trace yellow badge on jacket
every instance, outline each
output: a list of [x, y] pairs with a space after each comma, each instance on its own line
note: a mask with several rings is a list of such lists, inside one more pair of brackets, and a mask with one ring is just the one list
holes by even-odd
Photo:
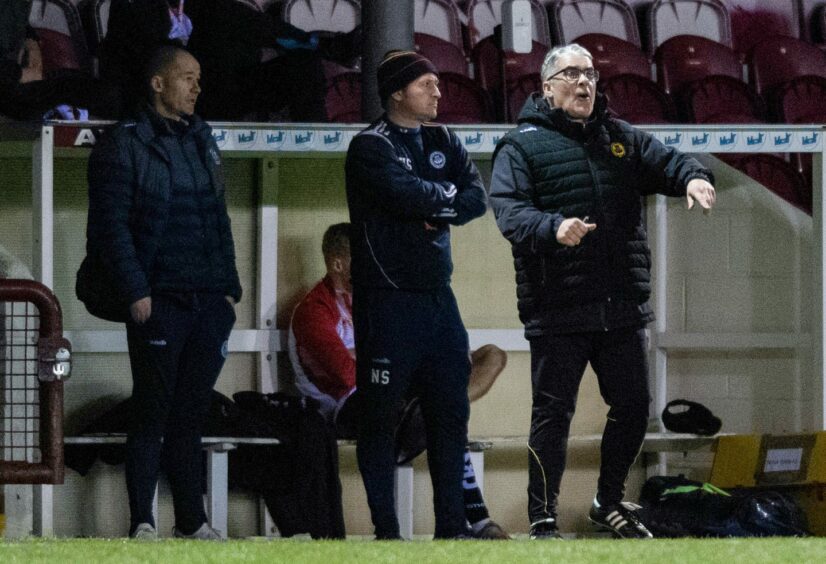
[[626, 152], [625, 148], [623, 144], [618, 142], [614, 142], [610, 144], [610, 148], [612, 155], [618, 158], [621, 158], [625, 156]]

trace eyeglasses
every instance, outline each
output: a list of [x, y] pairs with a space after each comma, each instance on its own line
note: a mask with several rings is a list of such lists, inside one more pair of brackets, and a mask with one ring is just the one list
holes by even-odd
[[[599, 71], [593, 68], [582, 69], [575, 67], [567, 67], [550, 76], [545, 80], [549, 80], [556, 78], [564, 80], [568, 82], [575, 83], [579, 81], [583, 73], [588, 81], [595, 82], [599, 80]], [[563, 75], [560, 77], [557, 75]]]

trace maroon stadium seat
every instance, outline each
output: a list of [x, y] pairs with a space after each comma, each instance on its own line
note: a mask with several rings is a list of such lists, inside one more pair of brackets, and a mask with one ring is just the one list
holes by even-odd
[[801, 33], [806, 34], [805, 26], [801, 25], [801, 10], [798, 0], [773, 0], [770, 4], [765, 2], [763, 7], [754, 6], [749, 8], [741, 6], [736, 6], [730, 11], [733, 42], [733, 48], [744, 58], [751, 51], [753, 47], [767, 38], [775, 35], [796, 37], [801, 38]]
[[778, 122], [794, 124], [826, 124], [826, 85], [826, 78], [808, 75], [792, 79], [780, 86], [776, 93], [776, 107], [772, 108], [775, 113], [775, 117]]
[[593, 55], [594, 66], [600, 73], [601, 80], [610, 78], [615, 75], [626, 74], [632, 74], [651, 79], [650, 61], [637, 45], [613, 36], [600, 34], [587, 34], [577, 38], [573, 41], [586, 48]]
[[808, 75], [826, 77], [826, 53], [813, 45], [792, 37], [783, 37], [775, 36], [758, 43], [753, 49], [749, 58], [749, 81], [760, 95], [770, 94], [782, 84], [795, 78]]
[[431, 60], [439, 70], [441, 72], [448, 72], [460, 74], [468, 76], [468, 63], [463, 50], [457, 45], [434, 36], [422, 33], [415, 33], [414, 38], [415, 48], [417, 52]]
[[681, 116], [686, 122], [705, 124], [713, 124], [760, 123], [764, 122], [764, 109], [761, 101], [747, 84], [729, 76], [711, 75], [692, 82], [683, 88], [678, 98], [678, 104]]
[[506, 93], [507, 97], [507, 121], [510, 123], [516, 123], [520, 112], [528, 97], [533, 93], [541, 90], [541, 82], [539, 72], [529, 75], [524, 75], [515, 81], [511, 82]]
[[[667, 94], [656, 84], [652, 81], [649, 60], [639, 47], [629, 42], [613, 36], [598, 34], [586, 34], [574, 40], [591, 52], [594, 60], [594, 66], [600, 73], [600, 79], [597, 85], [598, 89], [609, 96], [609, 107], [614, 114], [621, 118], [634, 123], [667, 123], [675, 120], [673, 105]], [[627, 96], [640, 96], [639, 100]]]
[[78, 10], [70, 0], [33, 0], [29, 17], [29, 25], [37, 31], [43, 58], [43, 69], [45, 73], [60, 69], [78, 69], [91, 70], [91, 61], [87, 47], [86, 40]]
[[[474, 67], [474, 71], [477, 82], [485, 89], [489, 91], [493, 91], [502, 87], [502, 55], [497, 36], [490, 36], [485, 38], [474, 46], [471, 57]], [[537, 67], [534, 72], [539, 72]]]
[[506, 83], [517, 79], [524, 76], [540, 72], [541, 67], [548, 50], [546, 46], [534, 41], [531, 53], [517, 53], [505, 50], [502, 54], [503, 60], [504, 76]]
[[[826, 79], [816, 76], [803, 76], [785, 83], [779, 90], [776, 97], [775, 117], [779, 122], [793, 124], [826, 124], [826, 109], [822, 101], [826, 98]], [[805, 190], [802, 195], [805, 208], [811, 210], [812, 201], [813, 169], [812, 153], [792, 153], [791, 161], [796, 170], [803, 176]]]
[[361, 108], [361, 98], [362, 94], [361, 79], [361, 74], [357, 72], [350, 72], [336, 75], [329, 82], [326, 97], [326, 107], [329, 121], [339, 123], [362, 123]]
[[682, 35], [671, 38], [658, 47], [654, 57], [657, 70], [657, 81], [667, 93], [672, 94], [679, 91], [683, 85], [710, 75], [722, 75], [742, 80], [742, 66], [736, 53], [730, 48], [722, 44], [703, 37]]
[[489, 92], [493, 98], [499, 119], [512, 122], [516, 116], [508, 111], [511, 106], [507, 93], [514, 90], [519, 91], [524, 85], [516, 86], [524, 76], [538, 75], [548, 47], [534, 40], [531, 53], [523, 54], [511, 52], [502, 52], [496, 43], [496, 36], [491, 36], [481, 41], [474, 47], [473, 56], [476, 78], [480, 85]]
[[670, 123], [675, 121], [676, 115], [673, 103], [667, 94], [657, 85], [649, 79], [632, 74], [616, 75], [605, 81], [600, 80], [600, 89], [608, 98], [608, 107], [612, 114], [632, 124], [649, 124]]
[[439, 86], [442, 96], [439, 102], [438, 121], [450, 124], [461, 124], [490, 123], [494, 121], [491, 105], [488, 95], [477, 83], [464, 75], [444, 72], [440, 73]]
[[777, 156], [764, 154], [752, 154], [742, 157], [737, 166], [741, 170], [782, 198], [811, 214], [811, 205], [807, 205], [803, 179], [794, 166]]
[[502, 88], [503, 78], [502, 72], [504, 69], [504, 81], [514, 81], [523, 76], [540, 72], [541, 66], [548, 51], [548, 47], [534, 40], [531, 53], [503, 52], [497, 44], [495, 36], [491, 36], [485, 39], [475, 46], [472, 55], [477, 81], [487, 90], [494, 90]]
[[48, 29], [38, 29], [38, 42], [41, 48], [43, 63], [43, 70], [45, 74], [61, 69], [79, 69], [83, 66], [74, 47], [74, 42], [70, 36]]

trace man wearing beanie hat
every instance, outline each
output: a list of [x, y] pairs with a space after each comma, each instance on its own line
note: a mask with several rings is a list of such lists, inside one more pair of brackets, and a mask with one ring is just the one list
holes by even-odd
[[352, 140], [346, 159], [346, 189], [352, 227], [351, 246], [357, 385], [363, 401], [358, 434], [357, 454], [377, 539], [399, 539], [399, 526], [394, 507], [394, 429], [399, 406], [409, 388], [414, 387], [421, 398], [427, 437], [427, 452], [434, 492], [435, 538], [461, 538], [468, 535], [464, 514], [462, 481], [469, 409], [467, 390], [470, 368], [468, 340], [450, 284], [452, 265], [450, 250], [450, 225], [462, 225], [485, 213], [486, 198], [481, 176], [456, 135], [444, 126], [428, 123], [437, 116], [439, 98], [438, 71], [429, 60], [412, 51], [390, 51], [378, 67], [378, 88], [386, 113]]

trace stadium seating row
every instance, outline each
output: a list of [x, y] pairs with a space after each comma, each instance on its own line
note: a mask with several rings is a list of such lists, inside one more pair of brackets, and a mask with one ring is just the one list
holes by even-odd
[[[820, 102], [826, 92], [826, 52], [798, 37], [807, 35], [798, 23], [797, 2], [789, 2], [791, 11], [784, 14], [778, 1], [778, 11], [745, 13], [740, 7], [730, 13], [722, 0], [655, 0], [646, 11], [647, 41], [642, 38], [633, 7], [622, 0], [531, 0], [533, 49], [525, 55], [501, 49], [502, 0], [468, 0], [461, 4], [453, 0], [414, 0], [415, 48], [436, 62], [442, 71], [440, 120], [449, 123], [514, 122], [528, 94], [541, 88], [538, 71], [549, 46], [577, 41], [590, 50], [602, 75], [598, 86], [609, 98], [612, 113], [632, 123], [826, 123], [826, 111]], [[77, 7], [71, 0], [33, 0], [30, 21], [41, 37], [45, 71], [61, 68], [93, 68], [93, 55], [106, 32], [110, 0], [81, 0]], [[360, 0], [283, 0], [278, 2], [284, 20], [306, 30], [349, 31], [361, 22]], [[358, 70], [330, 63], [325, 69], [328, 80], [327, 106], [331, 122], [361, 122], [361, 78]], [[756, 160], [729, 158], [730, 162], [755, 172], [770, 168], [774, 178], [794, 177], [801, 180], [812, 168], [803, 157], [792, 163], [770, 158]], [[262, 10], [266, 3], [254, 0], [235, 0], [254, 10]], [[804, 194], [794, 202], [806, 208], [811, 199]], [[826, 28], [826, 9], [818, 13]], [[732, 30], [732, 13], [737, 26]]]
[[[502, 0], [469, 0], [463, 12], [453, 0], [416, 0], [415, 5], [415, 43], [418, 50], [436, 62], [446, 76], [445, 87], [460, 95], [455, 104], [446, 100], [442, 110], [458, 123], [514, 121], [527, 93], [539, 89], [538, 69], [550, 45], [578, 41], [593, 53], [602, 76], [600, 88], [610, 96], [614, 113], [634, 123], [690, 122], [717, 123], [769, 121], [791, 123], [822, 121], [813, 99], [823, 92], [826, 69], [826, 55], [818, 48], [792, 36], [793, 26], [774, 25], [774, 31], [790, 33], [757, 43], [746, 54], [733, 48], [730, 14], [720, 0], [656, 0], [649, 9], [650, 41], [645, 53], [633, 8], [621, 0], [557, 0], [546, 5], [533, 0], [533, 50], [525, 55], [502, 50], [497, 29], [501, 21]], [[59, 68], [93, 68], [92, 57], [106, 32], [110, 0], [82, 0], [77, 8], [70, 0], [33, 0], [30, 22], [40, 33], [47, 72]], [[348, 31], [360, 23], [359, 0], [285, 0], [280, 3], [284, 19], [305, 30]], [[337, 77], [359, 70], [330, 63], [326, 67], [329, 89], [330, 112], [335, 121], [350, 120], [359, 114], [358, 80], [353, 76]], [[236, 0], [253, 10], [261, 10], [261, 4], [253, 0]], [[742, 61], [747, 62], [748, 74], [744, 76]]]

